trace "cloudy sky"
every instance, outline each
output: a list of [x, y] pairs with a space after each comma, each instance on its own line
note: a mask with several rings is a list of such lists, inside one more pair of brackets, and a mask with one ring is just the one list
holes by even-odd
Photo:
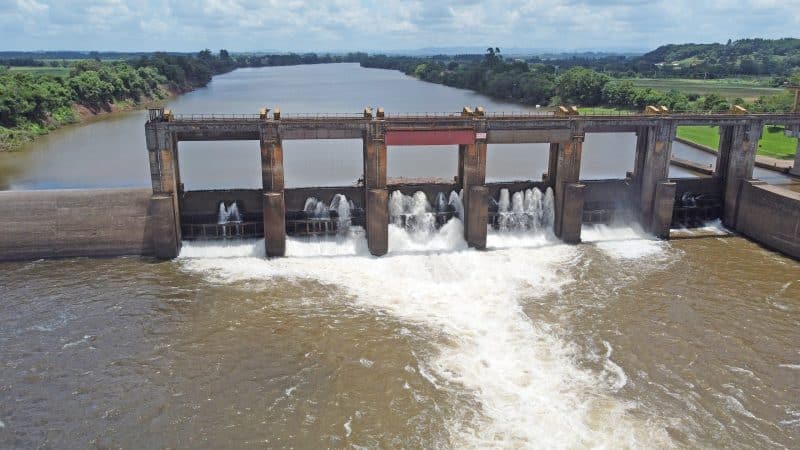
[[381, 0], [0, 0], [0, 50], [100, 50], [145, 51], [157, 50], [194, 51], [204, 48], [226, 48], [233, 51], [270, 50], [286, 51], [401, 50], [429, 47], [488, 46], [564, 50], [646, 50], [665, 43], [703, 42], [724, 42], [731, 38], [800, 36], [800, 0]]

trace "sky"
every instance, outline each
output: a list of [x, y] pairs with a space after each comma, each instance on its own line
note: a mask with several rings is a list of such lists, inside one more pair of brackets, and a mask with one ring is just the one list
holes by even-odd
[[0, 0], [0, 50], [197, 51], [204, 48], [238, 51], [399, 51], [433, 47], [522, 48], [556, 51], [596, 50], [613, 51], [646, 51], [666, 43], [717, 42], [750, 37], [778, 38], [800, 36], [800, 0], [431, 0], [333, 0], [321, 1], [299, 0]]

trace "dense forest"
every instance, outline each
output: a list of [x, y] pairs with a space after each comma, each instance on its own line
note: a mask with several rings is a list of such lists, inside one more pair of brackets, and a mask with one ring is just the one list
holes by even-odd
[[541, 106], [562, 104], [627, 109], [641, 109], [648, 105], [664, 105], [673, 110], [726, 110], [736, 103], [756, 112], [783, 111], [790, 107], [792, 99], [789, 93], [759, 98], [749, 104], [741, 99], [730, 100], [716, 94], [687, 94], [674, 89], [664, 91], [635, 85], [631, 80], [640, 77], [716, 78], [735, 75], [755, 75], [767, 77], [773, 85], [800, 84], [800, 39], [748, 39], [722, 44], [697, 44], [667, 45], [640, 56], [589, 54], [562, 57], [558, 55], [505, 58], [499, 48], [488, 48], [484, 54], [423, 56], [394, 56], [353, 53], [336, 55], [298, 54], [231, 54], [224, 49], [215, 54], [206, 49], [196, 54], [150, 53], [47, 52], [43, 53], [0, 52], [0, 150], [12, 148], [50, 129], [79, 120], [76, 104], [94, 113], [133, 106], [144, 101], [162, 99], [171, 93], [180, 93], [204, 86], [216, 75], [242, 67], [255, 67], [348, 62], [358, 63], [365, 67], [398, 70], [425, 81], [472, 90], [498, 98]]

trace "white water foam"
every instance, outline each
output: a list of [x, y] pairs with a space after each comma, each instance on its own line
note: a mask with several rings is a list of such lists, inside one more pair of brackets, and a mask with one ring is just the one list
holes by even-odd
[[626, 226], [610, 226], [599, 224], [601, 225], [583, 225], [581, 232], [582, 242], [594, 244], [599, 250], [616, 259], [637, 259], [654, 256], [663, 253], [668, 245], [666, 241], [658, 240], [651, 235], [645, 234], [638, 225]]
[[[489, 235], [490, 246], [499, 250], [480, 252], [466, 248], [461, 222], [455, 218], [424, 242], [395, 225], [390, 227], [388, 255], [377, 259], [368, 254], [363, 234], [353, 233], [348, 237], [287, 240], [287, 258], [264, 260], [261, 240], [238, 246], [185, 244], [179, 260], [184, 270], [199, 273], [214, 282], [237, 284], [247, 280], [275, 278], [310, 279], [341, 289], [355, 306], [388, 313], [400, 320], [427, 328], [433, 336], [447, 335], [447, 343], [438, 343], [439, 354], [420, 362], [419, 369], [437, 389], [464, 389], [478, 400], [477, 419], [467, 423], [461, 417], [451, 417], [448, 425], [456, 447], [493, 448], [543, 447], [547, 448], [667, 446], [670, 442], [663, 429], [631, 416], [628, 405], [613, 396], [613, 389], [625, 386], [622, 382], [610, 389], [603, 376], [578, 367], [574, 348], [553, 335], [546, 324], [530, 319], [523, 310], [524, 301], [557, 291], [571, 281], [568, 270], [558, 270], [573, 263], [581, 248], [557, 243], [537, 235], [508, 237], [494, 232]], [[253, 253], [245, 258], [240, 252], [249, 247]], [[227, 250], [239, 257], [222, 258]]]
[[688, 236], [726, 236], [734, 234], [723, 225], [720, 219], [705, 222], [702, 227], [690, 228], [682, 228], [670, 229], [671, 236], [677, 237]]

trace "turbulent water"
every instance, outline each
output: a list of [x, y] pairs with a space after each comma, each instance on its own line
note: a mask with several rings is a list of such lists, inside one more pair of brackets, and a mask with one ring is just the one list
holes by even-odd
[[718, 224], [694, 231], [675, 231], [681, 238], [668, 242], [652, 240], [631, 228], [586, 227], [582, 246], [565, 246], [545, 233], [526, 231], [491, 232], [486, 253], [466, 248], [461, 221], [455, 218], [436, 231], [390, 227], [389, 255], [371, 258], [361, 228], [327, 238], [289, 239], [286, 259], [264, 260], [262, 240], [223, 244], [185, 242], [178, 261], [154, 264], [135, 258], [38, 262], [3, 266], [0, 340], [4, 363], [0, 369], [0, 446], [128, 446], [419, 447], [466, 448], [685, 447], [793, 447], [800, 436], [800, 354], [797, 349], [800, 320], [800, 266], [726, 233]]

